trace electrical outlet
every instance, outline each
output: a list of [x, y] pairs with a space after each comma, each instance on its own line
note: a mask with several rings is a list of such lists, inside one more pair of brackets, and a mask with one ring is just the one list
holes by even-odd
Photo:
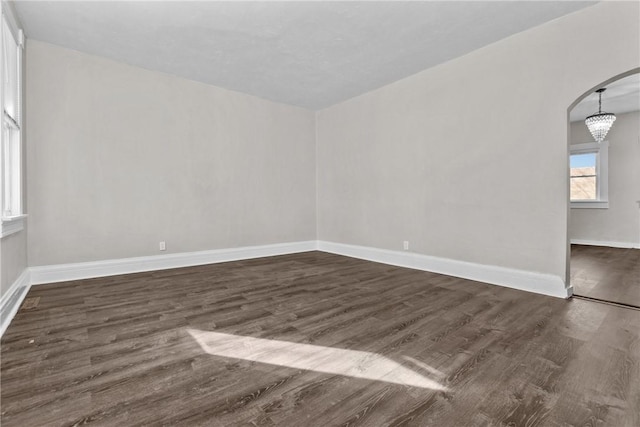
[[161, 241], [160, 243], [159, 241], [159, 250], [161, 251], [165, 251], [166, 249], [166, 243], [165, 241]]
[[405, 250], [409, 250], [409, 241], [404, 241], [403, 244], [403, 249]]

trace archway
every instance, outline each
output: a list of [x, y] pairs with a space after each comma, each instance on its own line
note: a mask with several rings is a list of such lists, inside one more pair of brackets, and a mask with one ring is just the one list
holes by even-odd
[[[640, 67], [611, 78], [592, 88], [574, 101], [568, 109], [568, 143], [567, 158], [569, 195], [567, 215], [567, 283], [573, 287], [574, 296], [624, 305], [640, 307], [640, 283], [637, 277], [640, 265], [640, 177], [637, 172], [640, 168]], [[584, 124], [585, 117], [598, 111], [598, 96], [595, 91], [601, 88], [607, 88], [602, 100], [602, 110], [616, 114], [617, 119], [604, 141], [596, 142]]]

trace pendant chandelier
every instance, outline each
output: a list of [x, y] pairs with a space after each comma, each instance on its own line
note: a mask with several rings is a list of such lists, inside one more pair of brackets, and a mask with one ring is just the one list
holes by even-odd
[[607, 88], [601, 88], [596, 91], [599, 95], [599, 112], [586, 118], [585, 123], [595, 140], [599, 143], [603, 141], [615, 120], [616, 120], [616, 116], [611, 113], [602, 112], [601, 106], [602, 98], [602, 94]]

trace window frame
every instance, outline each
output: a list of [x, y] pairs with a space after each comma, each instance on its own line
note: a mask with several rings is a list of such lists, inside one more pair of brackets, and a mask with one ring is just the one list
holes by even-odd
[[575, 144], [570, 145], [569, 150], [569, 197], [571, 197], [570, 187], [571, 185], [571, 156], [581, 154], [596, 153], [596, 184], [597, 200], [574, 200], [570, 199], [570, 208], [585, 208], [606, 209], [609, 207], [608, 192], [608, 156], [609, 142], [606, 140], [600, 143], [594, 142]]
[[[0, 199], [0, 239], [24, 229], [24, 221], [27, 216], [24, 212], [23, 201], [24, 192], [23, 187], [23, 144], [22, 113], [23, 98], [22, 87], [24, 36], [23, 32], [18, 26], [14, 17], [3, 1], [2, 6], [2, 16], [0, 20], [0, 46], [1, 50], [0, 69]], [[6, 61], [7, 55], [12, 54], [9, 50], [5, 50], [5, 30], [10, 34], [16, 47], [15, 54], [15, 83], [11, 86], [11, 90], [15, 91], [14, 110], [13, 116], [7, 110], [5, 94], [6, 64], [14, 61]]]

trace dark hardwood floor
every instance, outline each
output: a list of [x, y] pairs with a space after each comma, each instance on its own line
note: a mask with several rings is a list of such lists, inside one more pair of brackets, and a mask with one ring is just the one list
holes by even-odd
[[571, 245], [571, 282], [574, 287], [574, 293], [581, 296], [630, 305], [640, 308], [640, 250], [580, 245]]
[[1, 423], [3, 427], [74, 425], [343, 426], [640, 426], [640, 311], [578, 300], [563, 300], [460, 279], [317, 252], [32, 287], [27, 297], [41, 297], [35, 308], [20, 310], [1, 340]]

